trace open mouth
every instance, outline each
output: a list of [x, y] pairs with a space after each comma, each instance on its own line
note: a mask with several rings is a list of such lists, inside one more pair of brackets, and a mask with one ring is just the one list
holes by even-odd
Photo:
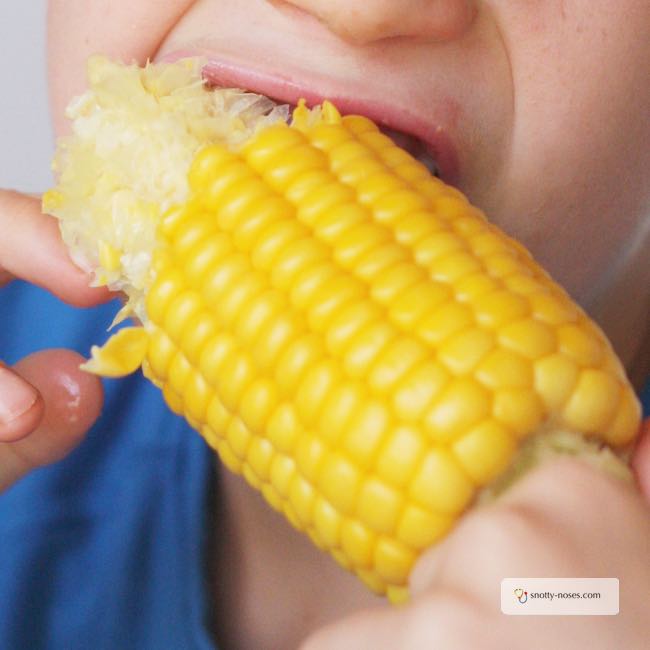
[[[430, 115], [420, 115], [380, 98], [368, 98], [336, 91], [327, 93], [327, 97], [310, 86], [310, 82], [299, 82], [289, 77], [276, 75], [191, 50], [178, 50], [161, 56], [160, 62], [173, 62], [183, 58], [199, 56], [204, 62], [201, 73], [206, 87], [235, 88], [246, 89], [250, 92], [270, 99], [274, 105], [286, 106], [287, 120], [299, 99], [304, 98], [308, 106], [320, 105], [325, 98], [329, 99], [343, 115], [348, 114], [364, 115], [375, 123], [385, 135], [420, 162], [435, 176], [453, 186], [459, 186], [461, 177], [459, 155], [453, 131], [445, 119], [441, 123], [431, 119]], [[439, 102], [440, 106], [454, 101], [441, 96]], [[314, 84], [318, 85], [319, 81], [314, 79]]]
[[[437, 125], [431, 125], [406, 114], [394, 107], [344, 96], [327, 97], [342, 114], [354, 114], [363, 115], [375, 122], [383, 133], [392, 139], [395, 144], [406, 151], [426, 167], [432, 174], [450, 184], [456, 184], [458, 173], [458, 163], [454, 147], [444, 129]], [[242, 88], [249, 92], [267, 97], [274, 105], [286, 107], [288, 120], [298, 101], [303, 98], [310, 107], [321, 104], [326, 97], [311, 89], [289, 82], [211, 60], [203, 67], [202, 74], [208, 88]]]
[[[391, 128], [378, 122], [379, 130], [391, 139], [396, 145], [404, 150], [426, 167], [430, 173], [438, 178], [442, 178], [440, 167], [430, 146], [420, 138], [413, 134]], [[286, 111], [286, 120], [289, 124], [296, 105], [271, 96], [265, 96], [270, 103], [269, 108], [269, 114], [274, 108]], [[207, 88], [215, 88], [227, 87], [207, 81]], [[242, 92], [249, 93], [256, 93], [256, 91], [246, 89]]]

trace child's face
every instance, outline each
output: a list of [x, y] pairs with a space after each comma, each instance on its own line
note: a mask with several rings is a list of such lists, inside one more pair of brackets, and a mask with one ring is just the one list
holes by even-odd
[[[469, 0], [202, 0], [98, 2], [111, 10], [89, 9], [85, 0], [52, 0], [53, 56], [73, 50], [76, 56], [101, 49], [130, 59], [200, 53], [210, 56], [224, 84], [243, 85], [293, 103], [302, 93], [313, 100], [329, 96], [346, 111], [367, 113], [401, 130], [413, 130], [432, 139], [445, 173], [504, 229], [524, 242], [561, 283], [585, 302], [593, 298], [594, 291], [629, 250], [633, 241], [640, 242], [650, 210], [650, 5], [646, 0]], [[69, 17], [64, 27], [57, 18], [57, 12]]]

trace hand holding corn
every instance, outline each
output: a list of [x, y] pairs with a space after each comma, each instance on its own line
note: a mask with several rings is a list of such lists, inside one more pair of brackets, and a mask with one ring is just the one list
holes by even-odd
[[[632, 487], [578, 461], [564, 459], [538, 467], [488, 506], [471, 510], [442, 542], [424, 553], [412, 572], [410, 604], [398, 608], [377, 606], [348, 616], [316, 632], [298, 647], [302, 650], [354, 650], [365, 647], [374, 650], [420, 650], [424, 648], [463, 649], [467, 648], [500, 649], [516, 638], [516, 645], [533, 648], [610, 650], [614, 648], [645, 648], [649, 630], [646, 597], [650, 576], [650, 564], [647, 559], [650, 536], [650, 492], [644, 501]], [[514, 577], [616, 577], [620, 581], [618, 616], [506, 616], [500, 610], [500, 585], [503, 578]]]
[[284, 112], [264, 98], [231, 90], [206, 90], [196, 60], [146, 68], [123, 67], [95, 57], [89, 67], [91, 89], [69, 107], [75, 134], [61, 142], [57, 158], [58, 186], [44, 197], [44, 209], [60, 218], [63, 236], [79, 266], [95, 273], [96, 283], [127, 293], [128, 301], [118, 318], [137, 316], [142, 325], [120, 330], [85, 364], [88, 371], [118, 377], [140, 368], [161, 389], [171, 409], [185, 416], [233, 471], [239, 472], [299, 529], [372, 588], [396, 601], [404, 599], [410, 570], [423, 551], [444, 537], [471, 504], [490, 498], [543, 457], [565, 452], [624, 473], [616, 454], [625, 455], [639, 426], [640, 408], [621, 365], [601, 331], [517, 242], [504, 235], [459, 193], [439, 180], [362, 116], [341, 116], [330, 103], [311, 110], [300, 104], [288, 126]]
[[[79, 370], [83, 357], [69, 350], [49, 349], [27, 355], [10, 366], [0, 360], [0, 493], [35, 468], [58, 460], [80, 441], [99, 414], [102, 398], [102, 388], [99, 379]], [[108, 299], [109, 294], [105, 289], [89, 287], [90, 278], [71, 263], [61, 239], [56, 221], [40, 212], [40, 199], [0, 188], [0, 231], [3, 235], [0, 241], [0, 288], [18, 278], [41, 286], [67, 302], [79, 306], [89, 306]], [[11, 322], [12, 314], [2, 311], [1, 327], [6, 330], [8, 317]]]

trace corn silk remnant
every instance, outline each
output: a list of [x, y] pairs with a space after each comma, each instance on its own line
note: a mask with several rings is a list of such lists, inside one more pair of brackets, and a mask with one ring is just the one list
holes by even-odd
[[94, 273], [94, 284], [127, 293], [129, 300], [119, 318], [133, 314], [146, 322], [143, 298], [151, 279], [152, 253], [156, 244], [156, 232], [162, 216], [172, 205], [184, 202], [188, 196], [188, 171], [196, 152], [207, 144], [220, 142], [232, 147], [242, 143], [266, 125], [289, 119], [289, 106], [279, 106], [265, 97], [233, 88], [207, 88], [201, 76], [202, 61], [197, 58], [184, 59], [172, 64], [123, 65], [95, 55], [88, 62], [89, 89], [70, 103], [65, 114], [72, 122], [72, 135], [59, 139], [53, 170], [57, 176], [57, 187], [44, 195], [44, 210], [59, 217], [63, 236], [77, 266]]

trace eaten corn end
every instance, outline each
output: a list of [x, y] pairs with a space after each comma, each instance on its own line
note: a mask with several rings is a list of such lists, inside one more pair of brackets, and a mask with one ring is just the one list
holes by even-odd
[[362, 116], [341, 116], [330, 102], [310, 110], [301, 101], [292, 120], [264, 98], [231, 90], [210, 91], [201, 86], [199, 65], [193, 61], [139, 68], [95, 58], [90, 63], [91, 89], [69, 108], [75, 132], [58, 146], [59, 185], [48, 196], [46, 208], [58, 218], [74, 259], [130, 298], [127, 307], [143, 325], [121, 330], [102, 348], [94, 348], [87, 370], [114, 377], [142, 367], [175, 412], [182, 413], [233, 470], [242, 474], [278, 510], [366, 584], [397, 602], [405, 597], [410, 569], [423, 551], [444, 536], [471, 505], [500, 489], [535, 458], [556, 452], [598, 457], [603, 462], [632, 443], [641, 411], [624, 372], [605, 336], [520, 245], [498, 230], [456, 190], [436, 178]]

